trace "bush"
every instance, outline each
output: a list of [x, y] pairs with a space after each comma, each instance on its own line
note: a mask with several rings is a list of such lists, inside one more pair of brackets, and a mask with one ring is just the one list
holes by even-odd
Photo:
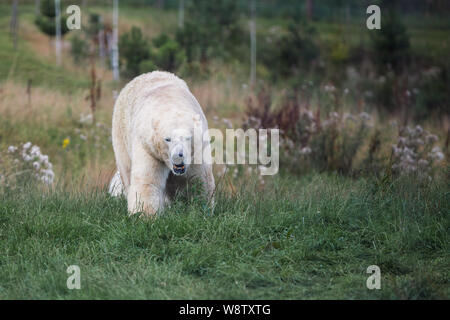
[[89, 16], [89, 24], [87, 29], [86, 27], [86, 33], [88, 34], [89, 38], [92, 38], [96, 39], [100, 30], [104, 28], [101, 17], [99, 14], [95, 13], [91, 13]]
[[[54, 1], [50, 0], [42, 0], [40, 9], [41, 15], [37, 16], [35, 20], [35, 23], [40, 30], [47, 35], [52, 37], [56, 35], [55, 11]], [[64, 12], [61, 12], [61, 34], [63, 35], [71, 31], [67, 27], [67, 16], [62, 14]]]
[[408, 65], [410, 56], [410, 45], [409, 38], [404, 25], [400, 19], [394, 8], [389, 8], [383, 16], [383, 25], [382, 29], [372, 33], [371, 34], [374, 58], [375, 62], [378, 67], [380, 72], [383, 73], [387, 70], [393, 70], [396, 74], [400, 74], [405, 68]]
[[271, 42], [267, 44], [266, 53], [261, 56], [261, 60], [270, 69], [277, 73], [273, 75], [275, 79], [279, 76], [286, 77], [290, 77], [298, 75], [300, 71], [309, 71], [314, 63], [319, 57], [320, 51], [315, 41], [315, 29], [309, 26], [304, 22], [300, 23], [294, 22], [289, 22], [287, 33], [279, 36], [279, 32], [265, 40]]
[[447, 89], [450, 87], [450, 68], [442, 66], [443, 67], [433, 67], [423, 71], [420, 79], [420, 83], [417, 92], [417, 100], [414, 109], [417, 119], [422, 119], [433, 114], [442, 115], [448, 113], [448, 107], [450, 104], [450, 90]]
[[150, 58], [150, 47], [148, 41], [143, 37], [141, 29], [137, 27], [133, 26], [130, 32], [123, 34], [120, 39], [119, 44], [120, 49], [121, 53], [121, 57], [125, 60], [125, 70], [127, 75], [131, 77], [135, 77], [141, 73], [140, 67], [142, 62]]
[[159, 48], [166, 44], [170, 39], [168, 35], [164, 33], [161, 33], [159, 36], [155, 37], [152, 41], [152, 43], [155, 48]]
[[168, 71], [173, 72], [178, 69], [185, 59], [185, 54], [180, 48], [177, 42], [166, 35], [164, 33], [157, 38], [153, 41], [157, 49], [154, 55], [154, 61], [155, 65], [164, 70]]
[[[56, 27], [54, 19], [48, 19], [47, 17], [41, 16], [37, 16], [35, 20], [35, 23], [37, 26], [41, 31], [49, 36], [54, 37], [56, 34]], [[61, 35], [64, 35], [70, 31], [67, 27], [66, 23], [67, 19], [67, 17], [65, 16], [61, 16]]]
[[139, 65], [139, 70], [141, 74], [151, 72], [157, 70], [158, 68], [152, 60], [143, 60]]
[[232, 0], [205, 1], [203, 0], [191, 0], [186, 7], [186, 21], [183, 29], [178, 30], [176, 40], [186, 52], [188, 62], [199, 60], [203, 62], [207, 61], [210, 57], [217, 57], [228, 58], [233, 56], [242, 40], [243, 33], [239, 21], [239, 10], [237, 2]]
[[347, 113], [341, 115], [336, 112], [331, 112], [325, 119], [321, 118], [319, 109], [315, 114], [311, 111], [300, 107], [297, 95], [284, 98], [279, 108], [271, 111], [271, 97], [267, 90], [261, 90], [257, 97], [250, 97], [247, 102], [247, 119], [244, 124], [244, 128], [279, 128], [281, 136], [280, 144], [281, 162], [280, 166], [293, 173], [302, 174], [308, 172], [312, 169], [319, 171], [336, 171], [342, 174], [350, 175], [356, 173], [354, 164], [358, 153], [366, 140], [371, 135], [370, 115], [364, 112], [358, 115], [354, 115]]
[[0, 180], [0, 187], [12, 187], [16, 186], [21, 187], [28, 185], [32, 182], [38, 182], [46, 185], [50, 185], [53, 183], [54, 177], [53, 167], [47, 155], [41, 153], [41, 148], [28, 142], [18, 146], [10, 146], [6, 152], [0, 152]]
[[337, 172], [341, 174], [353, 176], [373, 174], [375, 176], [388, 172], [398, 175], [415, 173], [420, 178], [431, 178], [437, 172], [436, 168], [445, 157], [440, 147], [436, 145], [439, 137], [417, 126], [413, 129], [408, 127], [402, 128], [396, 144], [391, 146], [390, 142], [397, 138], [388, 131], [383, 137], [382, 132], [386, 127], [376, 129], [370, 115], [364, 111], [358, 114], [331, 112], [325, 116], [321, 116], [320, 109], [315, 112], [300, 106], [298, 96], [294, 94], [283, 98], [278, 108], [273, 109], [271, 96], [268, 89], [262, 89], [256, 97], [250, 96], [247, 101], [246, 119], [243, 125], [245, 129], [252, 128], [256, 129], [279, 128], [280, 132], [280, 169], [286, 170], [291, 173], [304, 174], [312, 170], [319, 171]]
[[121, 56], [126, 62], [126, 73], [131, 77], [137, 76], [139, 74], [152, 71], [159, 69], [174, 72], [180, 67], [185, 60], [185, 54], [180, 48], [178, 43], [167, 35], [163, 33], [152, 40], [154, 48], [152, 49], [148, 41], [144, 38], [140, 29], [136, 27], [133, 27], [130, 32], [123, 35], [120, 40]]
[[428, 132], [418, 125], [414, 128], [406, 127], [400, 131], [399, 137], [396, 145], [393, 145], [393, 161], [392, 168], [395, 173], [403, 175], [408, 174], [416, 174], [421, 178], [426, 178], [431, 179], [433, 164], [438, 163], [444, 159], [444, 155], [439, 146], [435, 146], [435, 143], [439, 140], [437, 136]]
[[76, 63], [78, 63], [87, 58], [89, 53], [89, 46], [87, 42], [77, 35], [75, 35], [71, 40], [71, 47], [70, 51], [73, 58]]

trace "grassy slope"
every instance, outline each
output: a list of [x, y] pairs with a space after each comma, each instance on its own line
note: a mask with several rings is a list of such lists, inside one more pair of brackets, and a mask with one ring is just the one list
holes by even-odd
[[[72, 91], [76, 88], [87, 88], [90, 80], [86, 77], [81, 77], [79, 73], [68, 72], [62, 68], [56, 66], [54, 62], [39, 58], [36, 54], [23, 39], [19, 36], [18, 46], [18, 50], [14, 51], [12, 42], [9, 35], [9, 14], [10, 10], [9, 6], [4, 5], [0, 5], [0, 65], [0, 83], [8, 78], [25, 82], [29, 79], [32, 79], [33, 85], [44, 86], [49, 88], [67, 91]], [[34, 16], [32, 6], [21, 6], [20, 24], [28, 23], [34, 27], [32, 23]]]
[[[0, 267], [0, 298], [56, 298], [61, 299], [82, 298], [219, 299], [226, 298], [249, 299], [378, 298], [449, 298], [449, 193], [442, 183], [419, 187], [416, 182], [398, 181], [390, 185], [378, 186], [372, 182], [354, 181], [335, 177], [314, 175], [300, 180], [278, 179], [263, 192], [256, 193], [249, 189], [232, 198], [219, 197], [215, 216], [210, 216], [200, 202], [179, 203], [154, 222], [126, 217], [126, 201], [108, 198], [104, 193], [80, 194], [57, 192], [46, 196], [29, 193], [25, 195], [13, 195], [0, 199]], [[381, 267], [382, 290], [366, 289], [366, 268], [373, 263]], [[73, 263], [81, 268], [81, 290], [67, 290], [66, 285], [66, 268]]]
[[[179, 205], [154, 223], [127, 218], [125, 202], [109, 199], [104, 192], [79, 194], [58, 191], [45, 197], [38, 193], [0, 196], [0, 298], [380, 298], [449, 298], [448, 186], [439, 185], [434, 188], [417, 189], [414, 184], [400, 184], [384, 191], [370, 183], [323, 176], [310, 176], [300, 180], [279, 177], [276, 195], [268, 185], [266, 192], [258, 193], [247, 190], [236, 198], [221, 198], [215, 216], [207, 218], [199, 204]], [[20, 45], [12, 78], [21, 81], [33, 78], [33, 83], [66, 92], [74, 88], [86, 87], [88, 80], [55, 67], [53, 62], [38, 58], [24, 40]], [[48, 150], [55, 145], [51, 158], [62, 162], [57, 156], [61, 140], [70, 134], [70, 117], [43, 130], [43, 124], [31, 121], [0, 131], [5, 136], [8, 131], [21, 142], [32, 137]], [[0, 82], [7, 78], [15, 57], [7, 33], [9, 7], [0, 11]], [[366, 290], [366, 267], [377, 263], [382, 269], [382, 291]], [[69, 291], [66, 287], [66, 267], [78, 263], [82, 273], [82, 291]], [[24, 21], [32, 22], [32, 7], [23, 6]], [[121, 11], [129, 15], [127, 23], [131, 22], [135, 9]], [[144, 17], [140, 16], [137, 24], [145, 24]], [[74, 156], [80, 157], [80, 151], [73, 151]]]

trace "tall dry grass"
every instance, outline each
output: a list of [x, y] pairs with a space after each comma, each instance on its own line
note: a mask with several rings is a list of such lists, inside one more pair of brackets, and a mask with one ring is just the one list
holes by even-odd
[[[30, 94], [27, 93], [27, 85], [10, 80], [0, 84], [0, 115], [14, 122], [31, 122], [41, 124], [59, 123], [67, 118], [67, 111], [69, 107], [73, 115], [82, 115], [90, 112], [89, 106], [89, 102], [86, 98], [89, 94], [88, 89], [84, 90], [77, 90], [71, 93], [66, 93], [43, 87], [31, 87]], [[114, 101], [111, 91], [105, 90], [99, 102], [98, 111], [103, 121], [110, 122]]]

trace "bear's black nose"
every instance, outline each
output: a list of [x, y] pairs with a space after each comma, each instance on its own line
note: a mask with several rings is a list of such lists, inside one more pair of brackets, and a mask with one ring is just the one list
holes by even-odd
[[179, 155], [179, 157], [183, 157], [183, 153], [181, 152], [177, 155]]

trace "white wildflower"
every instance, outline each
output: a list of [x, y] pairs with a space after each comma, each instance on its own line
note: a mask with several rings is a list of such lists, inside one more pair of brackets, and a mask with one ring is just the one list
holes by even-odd
[[232, 123], [229, 119], [223, 118], [222, 120], [224, 124], [225, 124], [227, 128], [231, 129], [233, 127], [232, 124]]
[[425, 137], [426, 141], [428, 144], [432, 144], [438, 141], [438, 137], [437, 136], [433, 134], [430, 134]]
[[39, 157], [41, 154], [40, 148], [38, 146], [35, 145], [31, 148], [30, 155], [34, 157]]
[[344, 113], [343, 118], [345, 121], [350, 120], [354, 122], [356, 122], [357, 118], [353, 115], [349, 113]]
[[41, 166], [39, 162], [38, 161], [34, 161], [32, 164], [35, 170], [39, 170]]
[[431, 151], [431, 152], [436, 153], [441, 152], [441, 150], [440, 146], [435, 146]]
[[339, 119], [339, 114], [336, 112], [331, 112], [330, 114], [331, 118], [335, 119], [335, 120]]
[[307, 155], [311, 153], [312, 151], [310, 147], [304, 147], [300, 150], [300, 154], [303, 155]]
[[93, 118], [92, 114], [87, 114], [89, 115], [80, 115], [80, 120], [78, 121], [82, 124], [91, 124], [93, 122]]
[[419, 167], [423, 169], [427, 168], [429, 164], [429, 162], [428, 161], [424, 159], [420, 159], [418, 162]]
[[367, 112], [361, 112], [359, 115], [360, 119], [364, 121], [368, 121], [372, 118], [371, 117]]
[[10, 153], [14, 153], [17, 149], [17, 147], [13, 146], [9, 146], [8, 149], [9, 154]]
[[423, 128], [419, 125], [418, 124], [415, 128], [414, 132], [413, 134], [417, 136], [420, 136], [423, 132]]

